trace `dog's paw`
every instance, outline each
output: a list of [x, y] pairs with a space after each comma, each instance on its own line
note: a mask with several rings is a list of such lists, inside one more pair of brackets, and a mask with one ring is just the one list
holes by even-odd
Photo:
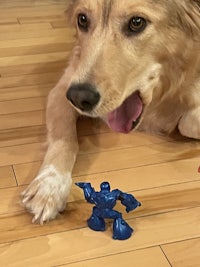
[[63, 175], [59, 173], [53, 165], [49, 165], [51, 166], [46, 166], [32, 182], [22, 194], [22, 203], [34, 216], [32, 221], [37, 222], [41, 224], [50, 220], [54, 219], [58, 213], [64, 210], [66, 205], [67, 197], [69, 194], [72, 180], [71, 179], [71, 174]]
[[180, 120], [179, 123], [178, 127], [181, 134], [184, 136], [196, 139], [200, 139], [200, 107], [197, 108], [192, 110], [184, 114]]

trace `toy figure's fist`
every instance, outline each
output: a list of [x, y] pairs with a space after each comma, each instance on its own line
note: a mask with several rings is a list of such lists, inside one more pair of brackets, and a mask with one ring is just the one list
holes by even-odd
[[121, 203], [126, 207], [126, 211], [127, 213], [135, 209], [139, 206], [141, 206], [141, 203], [138, 201], [137, 200], [133, 195], [125, 193], [122, 193], [121, 196], [121, 200], [122, 198]]

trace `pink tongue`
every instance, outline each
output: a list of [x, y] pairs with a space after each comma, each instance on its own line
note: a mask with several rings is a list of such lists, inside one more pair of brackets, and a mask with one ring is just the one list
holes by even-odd
[[138, 92], [135, 92], [124, 101], [120, 107], [113, 111], [108, 114], [108, 123], [111, 129], [117, 132], [127, 133], [131, 131], [132, 129], [133, 122], [136, 121], [139, 116], [140, 116], [142, 112], [143, 106], [141, 99]]

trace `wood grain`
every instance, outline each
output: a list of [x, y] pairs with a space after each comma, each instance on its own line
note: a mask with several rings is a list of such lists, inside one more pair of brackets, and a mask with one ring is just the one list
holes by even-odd
[[[92, 181], [98, 184], [103, 180], [108, 180], [116, 187], [123, 189], [128, 185], [130, 188], [134, 188], [133, 190], [149, 188], [163, 186], [169, 184], [183, 183], [200, 179], [197, 171], [197, 167], [199, 163], [198, 157], [196, 160], [190, 160], [177, 161], [160, 164], [154, 164], [145, 166], [122, 169], [107, 172], [103, 172], [99, 173], [94, 171], [94, 173], [89, 174], [80, 176], [73, 171], [73, 178], [78, 177], [82, 181]], [[18, 164], [14, 165], [14, 168], [18, 182], [19, 184], [23, 185], [31, 182], [37, 173], [42, 162], [39, 161], [35, 162]], [[151, 172], [154, 175], [150, 175]]]
[[[31, 224], [31, 215], [26, 212], [21, 204], [20, 193], [24, 190], [24, 186], [20, 187], [1, 190], [2, 195], [0, 197], [1, 202], [0, 221], [0, 227], [1, 241], [0, 243], [20, 240], [50, 234], [61, 232], [63, 232], [63, 226], [66, 232], [86, 227], [86, 221], [90, 216], [92, 209], [92, 205], [88, 204], [83, 198], [83, 195], [81, 191], [73, 186], [71, 194], [68, 200], [68, 205], [64, 213], [58, 216], [57, 220], [49, 223], [42, 227], [37, 225]], [[126, 214], [125, 209], [119, 202], [117, 205], [117, 210], [121, 212], [126, 220], [130, 220], [134, 218], [140, 218], [184, 210], [190, 209], [196, 206], [200, 206], [199, 194], [200, 192], [200, 181], [197, 182], [193, 182], [181, 185], [166, 185], [165, 188], [158, 188], [134, 191], [129, 191], [131, 193], [135, 195], [141, 202], [142, 206], [135, 211]], [[99, 185], [94, 183], [95, 187], [98, 189]], [[80, 181], [77, 178], [73, 181]], [[128, 186], [124, 189], [129, 190]]]
[[0, 102], [12, 100], [28, 98], [32, 97], [36, 97], [47, 96], [49, 92], [53, 87], [53, 84], [48, 84], [41, 84], [35, 85], [14, 87], [1, 89], [0, 92]]
[[[63, 232], [30, 239], [21, 240], [0, 248], [0, 252], [1, 262], [3, 266], [13, 266], [20, 267], [29, 265], [38, 266], [43, 262], [43, 266], [52, 266], [76, 262], [77, 260], [82, 261], [99, 257], [112, 255], [114, 254], [128, 252], [134, 248], [134, 250], [144, 248], [155, 246], [172, 242], [184, 240], [188, 238], [195, 238], [200, 236], [200, 229], [198, 220], [200, 219], [200, 208], [194, 208], [185, 210], [138, 218], [129, 220], [129, 224], [135, 228], [135, 233], [133, 237], [123, 242], [112, 240], [110, 226], [105, 233], [92, 231], [86, 227], [69, 231], [65, 231], [63, 226]], [[18, 252], [23, 251], [23, 253]]]
[[80, 118], [77, 125], [80, 149], [73, 173], [73, 182], [84, 181], [91, 182], [97, 191], [101, 182], [106, 180], [110, 182], [111, 186], [133, 194], [142, 202], [142, 206], [133, 212], [127, 214], [124, 207], [119, 202], [116, 207], [135, 231], [131, 238], [123, 242], [112, 240], [111, 221], [107, 221], [107, 229], [104, 233], [91, 231], [87, 226], [86, 221], [90, 215], [92, 207], [84, 199], [82, 191], [73, 184], [66, 209], [57, 219], [42, 226], [31, 223], [32, 217], [22, 206], [20, 194], [37, 174], [46, 148], [45, 108], [47, 95], [57, 82], [68, 63], [70, 52], [75, 42], [74, 31], [67, 23], [65, 12], [70, 0], [0, 0], [0, 266], [5, 267], [42, 266], [97, 267], [101, 266], [110, 267], [114, 266], [159, 267], [200, 267], [200, 229], [199, 225], [200, 215], [200, 175], [197, 170], [200, 164], [200, 142], [183, 138], [154, 136], [137, 132], [126, 135], [113, 133], [104, 122], [97, 119]]
[[29, 111], [31, 112], [22, 113], [1, 115], [0, 118], [0, 130], [4, 130], [13, 129], [21, 127], [21, 128], [29, 126], [33, 126], [44, 125], [45, 123], [45, 116], [44, 111]]
[[65, 265], [61, 265], [64, 267], [96, 267], [103, 266], [116, 267], [120, 267], [124, 265], [124, 262], [126, 267], [132, 267], [133, 265], [139, 267], [144, 267], [149, 266], [150, 261], [153, 267], [170, 267], [170, 265], [166, 258], [164, 256], [162, 252], [158, 247], [153, 247], [155, 248], [143, 249], [131, 252], [123, 253], [106, 257], [83, 261]]
[[2, 102], [0, 106], [0, 115], [3, 115], [17, 113], [22, 113], [27, 111], [44, 110], [46, 106], [46, 97], [39, 97], [35, 98], [29, 98], [16, 100], [6, 101]]
[[40, 85], [50, 83], [55, 83], [61, 75], [61, 73], [44, 73], [40, 74], [33, 74], [21, 76], [5, 77], [1, 77], [0, 91], [2, 87], [2, 89], [14, 87], [28, 86], [35, 85]]
[[174, 267], [198, 267], [200, 263], [200, 257], [199, 253], [200, 249], [200, 238], [195, 238], [197, 239], [188, 240], [180, 242], [178, 242], [167, 245], [162, 246], [163, 249], [166, 255]]
[[13, 170], [11, 166], [7, 166], [5, 167], [1, 167], [0, 170], [0, 188], [5, 188], [9, 187], [16, 186], [16, 181]]
[[46, 141], [46, 127], [44, 126], [29, 126], [31, 127], [16, 128], [13, 132], [13, 129], [4, 130], [0, 131], [0, 147], [8, 147], [26, 144], [35, 143], [41, 143]]

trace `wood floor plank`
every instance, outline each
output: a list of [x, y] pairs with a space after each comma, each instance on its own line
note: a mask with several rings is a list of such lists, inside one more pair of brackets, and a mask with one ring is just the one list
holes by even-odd
[[2, 2], [0, 4], [2, 8], [11, 8], [28, 7], [30, 8], [36, 5], [39, 6], [44, 6], [54, 4], [56, 3], [58, 5], [66, 5], [67, 0], [47, 0], [43, 1], [37, 0], [31, 1], [33, 0], [12, 0], [12, 2], [8, 1], [0, 1]]
[[35, 143], [39, 143], [45, 142], [46, 138], [46, 127], [44, 126], [29, 126], [31, 127], [17, 128], [14, 131], [13, 129], [3, 130], [0, 131], [0, 147], [8, 147], [26, 144]]
[[44, 23], [36, 23], [32, 25], [26, 24], [19, 24], [9, 25], [11, 24], [5, 25], [7, 24], [1, 25], [0, 29], [0, 33], [3, 34], [9, 32], [21, 32], [29, 30], [29, 31], [31, 30], [36, 31], [34, 30], [40, 28], [40, 30], [47, 29], [52, 29], [52, 25], [50, 23], [46, 22]]
[[78, 258], [76, 263], [69, 264], [65, 265], [60, 265], [63, 267], [97, 267], [101, 266], [110, 267], [120, 267], [124, 265], [124, 263], [126, 267], [134, 267], [132, 266], [141, 267], [145, 267], [149, 266], [149, 263], [151, 263], [153, 267], [170, 267], [169, 263], [158, 246], [153, 248], [146, 249], [142, 250], [139, 250], [131, 252], [123, 253], [106, 257], [78, 262]]
[[[109, 181], [115, 189], [118, 187], [124, 191], [131, 189], [131, 191], [145, 189], [153, 187], [162, 187], [167, 185], [174, 184], [186, 183], [200, 179], [197, 169], [199, 163], [199, 159], [191, 160], [184, 160], [178, 161], [155, 165], [145, 166], [134, 168], [126, 169], [110, 172], [101, 173], [90, 175], [74, 177], [75, 181], [91, 181], [97, 187], [104, 180]], [[30, 181], [35, 177], [36, 172], [34, 172], [32, 176], [30, 171], [28, 174], [28, 170], [33, 170], [38, 168], [40, 164], [34, 168], [31, 164], [27, 169], [20, 165], [16, 168], [16, 172], [18, 179], [21, 174], [22, 181]], [[149, 174], [153, 173], [152, 176]], [[29, 180], [28, 177], [32, 178]]]
[[[21, 127], [37, 126], [46, 124], [45, 123], [45, 112], [43, 111], [33, 111], [24, 113], [16, 114], [12, 114], [4, 115], [0, 116], [0, 130], [4, 130], [13, 129]], [[91, 128], [86, 129], [87, 126], [84, 120], [84, 123], [80, 123], [79, 130], [80, 134], [83, 135], [98, 133], [102, 133], [110, 131], [106, 125], [104, 123], [100, 122], [96, 125], [90, 120], [88, 124]]]
[[41, 6], [37, 6], [37, 5], [31, 7], [24, 7], [8, 8], [4, 8], [0, 10], [0, 16], [2, 20], [5, 18], [9, 18], [18, 17], [16, 18], [24, 17], [28, 17], [47, 16], [62, 15], [64, 11], [65, 10], [63, 5], [60, 5], [53, 4], [49, 5], [46, 5], [45, 8], [41, 8]]
[[30, 144], [17, 146], [11, 147], [6, 147], [0, 148], [0, 166], [7, 166], [9, 161], [12, 165], [15, 164], [29, 161], [33, 161], [40, 160], [43, 156], [44, 152], [42, 151], [42, 147], [41, 143], [36, 143], [34, 144]]
[[55, 29], [56, 30], [52, 30], [53, 36], [48, 36], [50, 35], [25, 39], [24, 36], [15, 40], [12, 40], [12, 42], [9, 40], [0, 40], [0, 48], [4, 48], [23, 47], [40, 45], [53, 44], [61, 43], [62, 42], [69, 43], [73, 42], [73, 39], [75, 39], [69, 36], [73, 36], [73, 32], [74, 33], [70, 28], [71, 32], [71, 33], [68, 34], [67, 37], [63, 36], [63, 31], [61, 28], [59, 31]]
[[17, 18], [8, 18], [4, 17], [6, 18], [0, 18], [0, 26], [3, 25], [16, 25], [20, 23], [18, 21]]
[[49, 92], [54, 86], [53, 82], [52, 84], [42, 84], [25, 86], [15, 87], [0, 89], [0, 100], [1, 102], [5, 101], [21, 99], [33, 97], [42, 97], [47, 96]]
[[60, 29], [61, 28], [55, 29], [47, 29], [39, 30], [39, 25], [37, 30], [36, 28], [34, 31], [26, 30], [22, 31], [24, 32], [7, 32], [1, 33], [0, 37], [0, 41], [5, 40], [9, 40], [11, 43], [11, 40], [22, 39], [34, 38], [47, 37], [56, 37], [61, 35], [63, 36], [67, 36], [71, 35], [72, 30], [68, 28], [64, 28]]
[[[124, 169], [113, 171], [97, 173], [92, 174], [88, 174], [84, 176], [78, 176], [73, 172], [73, 178], [81, 181], [92, 181], [96, 183], [96, 185], [100, 184], [104, 180], [110, 181], [113, 187], [118, 187], [125, 191], [126, 191], [126, 186], [132, 190], [138, 190], [144, 188], [158, 187], [167, 185], [172, 184], [185, 183], [199, 179], [199, 174], [197, 171], [199, 164], [199, 159], [197, 158], [196, 160], [192, 159], [177, 161], [155, 165], [145, 166], [134, 168]], [[14, 165], [16, 175], [19, 185], [29, 184], [36, 175], [41, 165], [41, 162], [33, 162], [24, 164]], [[151, 176], [151, 172], [153, 175]]]
[[[145, 141], [143, 140], [142, 136], [135, 134], [130, 134], [128, 138], [124, 135], [116, 134], [114, 135], [110, 133], [104, 133], [106, 134], [101, 134], [93, 136], [93, 135], [81, 137], [79, 138], [80, 142], [80, 149], [79, 154], [97, 153], [99, 151], [106, 151], [120, 149], [120, 148], [135, 147], [140, 146], [146, 144], [152, 144], [154, 140], [154, 142], [160, 142], [160, 139], [151, 137]], [[11, 147], [0, 148], [0, 166], [6, 166], [8, 162], [12, 162], [12, 164], [17, 164], [35, 161], [41, 160], [44, 152], [42, 151], [43, 143], [36, 143], [34, 144], [30, 144], [22, 145]], [[14, 113], [15, 117], [18, 114], [19, 116], [24, 113]], [[12, 161], [16, 158], [17, 161]], [[26, 112], [27, 115], [30, 112]], [[112, 138], [113, 142], [110, 142]], [[18, 155], [17, 159], [16, 155]], [[32, 107], [33, 109], [33, 104]]]
[[55, 28], [63, 28], [67, 27], [66, 19], [65, 21], [64, 19], [62, 20], [52, 21], [51, 24], [52, 27]]
[[[87, 136], [83, 138], [91, 141], [92, 142], [87, 141], [87, 150], [85, 149], [85, 145], [83, 141], [83, 147], [80, 143], [80, 150], [74, 170], [74, 175], [85, 175], [94, 173], [110, 171], [135, 167], [160, 163], [167, 161], [174, 161], [180, 159], [199, 158], [199, 150], [200, 144], [198, 143], [194, 144], [190, 147], [187, 143], [175, 144], [172, 142], [150, 144], [145, 146], [137, 146], [137, 144], [132, 141], [132, 145], [120, 142], [120, 137], [117, 136], [111, 147], [109, 142], [107, 142], [108, 138], [107, 134], [101, 134], [96, 136], [96, 142], [93, 142], [93, 136]], [[34, 144], [30, 144], [12, 147], [0, 148], [0, 166], [4, 166], [9, 165], [8, 162], [12, 164], [18, 164], [41, 160], [43, 156], [42, 145], [41, 143], [36, 143]], [[97, 148], [98, 140], [102, 145], [98, 147], [99, 151], [97, 153]], [[109, 158], [106, 162], [102, 159]], [[121, 135], [122, 141], [125, 135]], [[132, 136], [134, 141], [134, 135], [130, 135], [130, 139]], [[16, 116], [23, 113], [13, 114]], [[31, 112], [27, 112], [26, 115]], [[123, 149], [123, 152], [119, 149]]]
[[1, 77], [0, 80], [0, 90], [3, 89], [7, 88], [16, 87], [38, 85], [43, 85], [51, 83], [56, 83], [61, 76], [61, 73], [59, 72], [55, 73], [47, 73], [37, 74], [33, 74], [22, 76], [15, 76], [7, 78], [8, 77]]
[[24, 112], [28, 111], [43, 110], [45, 109], [47, 100], [46, 97], [39, 97], [35, 98], [30, 98], [15, 100], [0, 102], [0, 115], [3, 115]]
[[[35, 126], [30, 126], [19, 128], [13, 128], [5, 130], [5, 129], [0, 131], [0, 147], [21, 145], [26, 144], [34, 143], [43, 142], [46, 140], [46, 129], [45, 125], [37, 125]], [[81, 137], [81, 136], [98, 134], [103, 133], [108, 133], [109, 131], [108, 127], [104, 124], [105, 123], [100, 122], [96, 124], [91, 122], [91, 119], [87, 120], [85, 119], [83, 124], [81, 120], [78, 123], [78, 135]], [[154, 140], [154, 142], [161, 142], [155, 137], [148, 137], [144, 139], [147, 141], [141, 140], [143, 144]], [[12, 97], [14, 97], [18, 98], [18, 94]], [[35, 92], [33, 92], [34, 96]], [[13, 123], [13, 127], [15, 126]], [[84, 142], [82, 141], [82, 143], [86, 143]], [[134, 139], [137, 140], [137, 138]], [[84, 144], [81, 145], [84, 146]], [[45, 91], [44, 94], [45, 96]]]
[[[66, 211], [55, 220], [42, 227], [31, 223], [32, 216], [27, 212], [24, 209], [20, 204], [20, 193], [25, 187], [15, 188], [1, 190], [5, 197], [1, 194], [0, 197], [2, 209], [1, 208], [0, 225], [1, 243], [19, 240], [26, 238], [36, 237], [39, 235], [44, 235], [67, 231], [72, 231], [70, 230], [86, 227], [86, 221], [90, 214], [93, 207], [83, 199], [83, 195], [81, 191], [74, 187], [72, 191]], [[187, 209], [200, 205], [199, 195], [200, 189], [200, 182], [190, 182], [192, 183], [185, 184], [180, 187], [178, 185], [168, 186], [162, 189], [151, 189], [143, 191], [132, 192], [142, 203], [142, 207], [133, 212], [126, 214], [123, 207], [119, 204], [115, 208], [121, 212], [126, 220], [130, 220], [136, 217], [140, 217]], [[176, 190], [177, 192], [177, 199], [176, 196]]]
[[[61, 76], [63, 72], [67, 65], [68, 60], [64, 59], [65, 60], [62, 60], [54, 62], [48, 62], [48, 64], [44, 63], [27, 64], [19, 65], [13, 65], [6, 67], [7, 66], [1, 67], [0, 66], [0, 71], [1, 77], [7, 77], [7, 79], [14, 76], [23, 76], [29, 74], [33, 74], [52, 73], [57, 73], [59, 72]], [[0, 89], [0, 93], [1, 95], [1, 91]], [[14, 87], [13, 87], [14, 89], [16, 88]]]
[[163, 249], [166, 255], [173, 267], [199, 267], [200, 263], [200, 253], [199, 255], [200, 247], [200, 238], [196, 238], [198, 239], [194, 239], [181, 242], [177, 242], [170, 244], [162, 246]]
[[44, 125], [45, 121], [45, 116], [44, 111], [32, 111], [30, 112], [13, 114], [3, 115], [0, 116], [0, 130], [4, 130], [13, 129], [21, 127], [34, 126]]
[[[51, 234], [55, 232], [71, 231], [75, 229], [86, 227], [86, 221], [90, 215], [92, 210], [92, 205], [88, 204], [84, 199], [83, 193], [77, 187], [73, 186], [66, 210], [53, 221], [47, 224], [43, 227], [37, 225], [31, 224], [32, 217], [20, 204], [21, 201], [20, 194], [24, 189], [25, 187], [12, 188], [8, 189], [1, 189], [0, 200], [1, 200], [0, 223], [0, 239], [2, 243], [35, 237], [43, 235]], [[135, 192], [132, 192], [142, 204], [142, 206], [133, 212], [126, 214], [125, 209], [119, 202], [115, 208], [124, 215], [122, 216], [127, 220], [146, 216], [162, 214], [169, 212], [176, 212], [200, 206], [199, 194], [200, 192], [200, 181], [184, 184], [179, 187], [179, 185], [171, 185], [160, 188], [148, 189]], [[93, 184], [97, 190], [99, 186], [94, 182]], [[126, 187], [126, 192], [131, 188]], [[80, 180], [75, 179], [75, 182]], [[115, 188], [111, 183], [113, 189]]]
[[81, 136], [78, 138], [79, 142], [79, 154], [95, 153], [100, 151], [104, 151], [128, 148], [153, 144], [159, 143], [166, 142], [167, 139], [157, 137], [157, 136], [146, 135], [142, 133], [135, 132], [128, 135], [127, 135], [111, 132], [107, 133], [105, 133], [93, 135], [87, 135], [83, 137]]
[[0, 167], [0, 188], [5, 188], [9, 187], [16, 186], [16, 182], [12, 167], [11, 166], [7, 166], [5, 167]]
[[[152, 154], [150, 149], [146, 149], [146, 153], [142, 156], [143, 151], [144, 147], [126, 149], [122, 152], [129, 152], [131, 155], [135, 153], [136, 155], [141, 154], [141, 158], [136, 156], [129, 164], [126, 159], [122, 160], [120, 164], [115, 160], [114, 153], [117, 158], [121, 155], [116, 151], [110, 151], [98, 153], [88, 154], [83, 154], [79, 156], [73, 172], [73, 176], [82, 176], [84, 175], [90, 177], [94, 175], [98, 177], [101, 176], [97, 173], [101, 173], [102, 176], [109, 177], [120, 177], [119, 172], [123, 169], [123, 180], [127, 177], [128, 181], [134, 177], [142, 179], [148, 175], [148, 171], [153, 172], [155, 177], [157, 177], [157, 181], [156, 185], [160, 184], [159, 183], [159, 177], [163, 177], [163, 179], [167, 179], [168, 175], [170, 177], [170, 172], [173, 172], [175, 177], [174, 178], [181, 182], [181, 178], [183, 182], [189, 179], [198, 179], [199, 175], [197, 171], [199, 164], [199, 160], [198, 155], [194, 158], [191, 159], [186, 155], [185, 161], [178, 159], [178, 162], [175, 157], [173, 162], [171, 162], [172, 156], [168, 155], [169, 163], [164, 163], [168, 158], [163, 158], [162, 154]], [[14, 167], [16, 171], [17, 178], [19, 183], [22, 184], [29, 182], [35, 174], [30, 173], [27, 177], [27, 171], [32, 168], [32, 163], [29, 161], [34, 158], [31, 154], [35, 154], [35, 161], [41, 160], [42, 152], [38, 156], [39, 151], [42, 151], [42, 146], [39, 144], [34, 144], [30, 146], [29, 145], [23, 146], [24, 151], [28, 151], [32, 150], [32, 153], [30, 152], [30, 156], [26, 158], [27, 162], [19, 162], [24, 160], [24, 158], [20, 158], [20, 154], [16, 153], [18, 157], [17, 161], [13, 155], [12, 160], [9, 158], [9, 154], [5, 160], [6, 150], [9, 151], [9, 150], [3, 148], [0, 151], [0, 160], [1, 164], [5, 164], [8, 159], [15, 165]], [[98, 163], [102, 160], [97, 161], [94, 159], [102, 154], [102, 156], [110, 158], [105, 165]], [[148, 167], [144, 173], [135, 171], [131, 170], [136, 167]], [[149, 160], [142, 161], [145, 154], [149, 159]], [[15, 148], [15, 151], [21, 151], [21, 146]], [[154, 165], [159, 163], [163, 163], [160, 167]], [[122, 163], [124, 166], [122, 169]], [[152, 164], [153, 166], [147, 166]], [[21, 172], [22, 169], [25, 172]], [[145, 187], [145, 181], [143, 185]], [[12, 151], [12, 148], [9, 149]]]
[[[57, 43], [63, 43], [63, 42], [67, 44], [73, 42], [73, 38], [64, 38], [62, 34], [59, 35], [61, 36], [42, 36], [37, 38], [37, 37], [26, 39], [22, 38], [20, 39], [12, 40], [12, 42], [8, 40], [0, 40], [0, 48], [3, 49], [7, 49], [11, 48], [12, 49], [13, 47], [18, 48], [29, 47], [46, 45], [51, 44], [57, 45]], [[71, 29], [71, 35], [73, 35], [73, 31]]]
[[[156, 144], [143, 147], [122, 149], [124, 150], [107, 151], [99, 153], [95, 153], [86, 155], [78, 155], [76, 163], [74, 169], [74, 175], [87, 175], [89, 174], [116, 170], [142, 166], [160, 163], [163, 163], [169, 161], [175, 161], [181, 159], [199, 158], [199, 144], [193, 144], [190, 149], [187, 144], [169, 143], [163, 144]], [[106, 157], [108, 160], [104, 160]]]
[[[180, 241], [190, 238], [195, 238], [200, 236], [200, 229], [199, 225], [200, 213], [200, 207], [196, 208], [167, 213], [151, 216], [137, 218], [129, 220], [129, 224], [135, 228], [135, 232], [133, 236], [125, 242], [116, 241], [111, 239], [111, 231], [110, 226], [105, 233], [93, 231], [87, 228], [83, 228], [72, 231], [57, 233], [31, 239], [23, 240], [9, 244], [0, 248], [0, 254], [1, 264], [4, 266], [13, 266], [17, 267], [28, 266], [52, 266], [76, 262], [77, 260], [82, 261], [90, 259], [129, 251], [148, 247], [161, 245], [175, 241], [175, 240]], [[23, 253], [19, 253], [19, 251], [23, 251]]]
[[[39, 23], [52, 22], [57, 21], [64, 20], [64, 18], [66, 18], [64, 14], [60, 13], [62, 14], [57, 15], [35, 16], [26, 17], [24, 16], [25, 17], [22, 16], [18, 18], [18, 20], [20, 23], [21, 24], [28, 24]], [[65, 10], [64, 7], [63, 10]]]
[[[33, 143], [44, 142], [46, 139], [46, 129], [45, 125], [37, 125], [35, 126], [29, 126], [20, 128], [2, 129], [0, 132], [0, 147], [13, 146], [27, 144]], [[79, 122], [78, 125], [78, 135], [80, 136], [97, 134], [110, 132], [107, 126], [101, 122], [100, 124], [91, 123], [91, 120], [84, 120], [84, 124], [83, 124]], [[19, 95], [15, 93], [15, 96], [12, 96], [17, 98], [19, 96], [20, 99], [20, 93]], [[33, 96], [35, 93], [37, 92], [33, 92]], [[87, 130], [84, 128], [87, 127]], [[45, 91], [43, 94], [45, 95]], [[47, 90], [48, 92], [48, 87]]]
[[50, 44], [40, 45], [31, 46], [15, 47], [5, 48], [1, 48], [0, 53], [0, 58], [7, 57], [21, 56], [28, 55], [38, 55], [56, 52], [65, 52], [71, 50], [72, 46], [72, 43], [65, 43], [67, 42], [63, 43]]
[[[75, 32], [67, 22], [64, 12], [71, 0], [0, 0], [0, 267], [47, 266], [52, 267], [65, 266], [78, 267], [103, 266], [170, 267], [199, 267], [200, 231], [199, 223], [200, 215], [200, 175], [198, 171], [200, 150], [200, 142], [190, 140], [156, 137], [136, 132], [129, 135], [114, 134], [105, 123], [98, 119], [80, 118], [77, 124], [80, 149], [73, 173], [73, 182], [66, 210], [54, 220], [42, 226], [31, 224], [32, 215], [27, 212], [21, 204], [21, 198], [20, 194], [37, 174], [46, 149], [45, 104], [48, 93], [58, 81], [68, 63], [70, 51], [73, 47], [75, 39]], [[83, 193], [74, 183], [79, 181], [90, 182], [98, 191], [100, 183], [106, 180], [110, 182], [112, 189], [118, 188], [125, 192], [133, 193], [138, 200], [142, 202], [142, 206], [133, 212], [126, 213], [124, 206], [118, 203], [116, 208], [136, 231], [129, 240], [123, 242], [112, 240], [111, 222], [107, 222], [107, 231], [101, 233], [92, 231], [87, 227], [86, 220], [91, 214], [92, 206], [85, 201]]]
[[30, 183], [36, 176], [40, 168], [42, 162], [40, 161], [36, 161], [36, 162], [20, 164], [16, 165], [13, 166], [15, 171], [17, 180], [19, 185], [26, 185]]
[[31, 64], [44, 63], [48, 64], [48, 62], [53, 62], [63, 60], [67, 60], [67, 56], [69, 55], [69, 52], [65, 52], [46, 53], [45, 54], [33, 55], [18, 56], [8, 57], [4, 57], [0, 59], [0, 67], [4, 67], [7, 63], [7, 66], [9, 66], [16, 65], [14, 66], [21, 65], [23, 61], [24, 66], [26, 64]]

